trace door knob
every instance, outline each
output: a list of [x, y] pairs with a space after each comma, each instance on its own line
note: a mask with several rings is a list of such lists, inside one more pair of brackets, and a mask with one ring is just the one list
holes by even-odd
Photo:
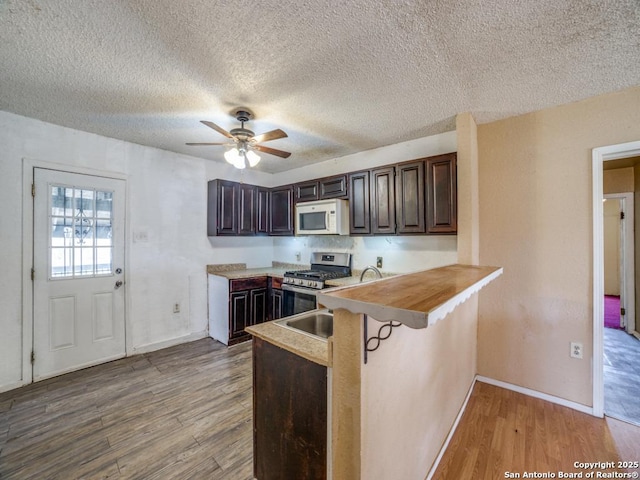
[[120, 288], [123, 284], [123, 281], [119, 280], [117, 281], [116, 281], [115, 285], [115, 289], [116, 289]]

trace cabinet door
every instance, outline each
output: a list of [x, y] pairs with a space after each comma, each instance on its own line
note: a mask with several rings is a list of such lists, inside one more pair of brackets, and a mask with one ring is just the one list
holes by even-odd
[[427, 176], [427, 234], [457, 234], [457, 187], [456, 154], [452, 153], [429, 158], [426, 160]]
[[350, 234], [356, 235], [371, 234], [370, 213], [370, 200], [369, 196], [370, 182], [370, 176], [368, 171], [363, 171], [349, 174], [349, 183], [350, 195], [349, 204], [350, 226]]
[[285, 236], [288, 235], [290, 236], [294, 234], [293, 219], [293, 190], [292, 186], [285, 186], [271, 189], [269, 198], [270, 198], [269, 206], [270, 222], [269, 235]]
[[269, 189], [258, 187], [256, 191], [256, 205], [255, 209], [256, 217], [256, 233], [259, 234], [265, 235], [269, 233]]
[[397, 232], [399, 234], [412, 233], [425, 233], [425, 192], [424, 161], [417, 161], [396, 166], [396, 193], [395, 197]]
[[339, 175], [322, 179], [319, 182], [319, 199], [340, 198], [348, 198], [348, 184], [346, 175]]
[[315, 181], [303, 182], [294, 185], [294, 189], [295, 203], [317, 200], [319, 199], [318, 190], [319, 185], [318, 181], [314, 180]]
[[209, 236], [224, 235], [237, 235], [238, 231], [238, 201], [239, 183], [216, 179], [208, 183], [208, 207], [207, 232]]
[[245, 184], [239, 184], [239, 203], [238, 212], [239, 216], [238, 223], [238, 235], [255, 235], [256, 231], [256, 201], [257, 187]]
[[250, 325], [250, 304], [249, 291], [245, 290], [246, 291], [232, 292], [230, 294], [230, 320], [230, 330], [229, 334], [230, 340], [247, 335], [244, 331], [245, 328]]
[[276, 320], [282, 318], [282, 305], [283, 293], [281, 289], [272, 289], [271, 292], [270, 299], [269, 320]]
[[260, 324], [267, 320], [267, 298], [267, 288], [262, 288], [256, 289], [250, 291], [251, 312], [250, 323], [252, 325]]
[[395, 209], [395, 175], [394, 167], [386, 167], [377, 169], [371, 171], [371, 185], [370, 189], [371, 199], [371, 233], [376, 234], [394, 234], [396, 230]]

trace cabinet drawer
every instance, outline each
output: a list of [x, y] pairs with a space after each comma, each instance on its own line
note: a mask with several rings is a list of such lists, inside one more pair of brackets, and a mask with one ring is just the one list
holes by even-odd
[[262, 277], [256, 277], [240, 279], [235, 279], [230, 281], [230, 291], [232, 292], [246, 290], [250, 290], [258, 288], [267, 288], [267, 276]]
[[271, 284], [272, 288], [281, 289], [282, 287], [283, 278], [277, 277], [271, 277]]

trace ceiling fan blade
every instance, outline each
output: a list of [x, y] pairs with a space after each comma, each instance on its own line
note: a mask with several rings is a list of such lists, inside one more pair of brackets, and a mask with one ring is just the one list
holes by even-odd
[[215, 130], [221, 134], [228, 138], [233, 138], [233, 136], [227, 131], [212, 122], [203, 120], [202, 119], [201, 123]]
[[261, 152], [277, 156], [284, 158], [288, 158], [291, 154], [291, 153], [259, 145], [253, 145], [252, 149], [253, 148]]
[[252, 139], [255, 143], [259, 143], [287, 137], [287, 135], [283, 130], [277, 129], [256, 136]]
[[227, 143], [186, 143], [186, 145], [193, 146], [210, 146], [215, 145], [227, 145]]

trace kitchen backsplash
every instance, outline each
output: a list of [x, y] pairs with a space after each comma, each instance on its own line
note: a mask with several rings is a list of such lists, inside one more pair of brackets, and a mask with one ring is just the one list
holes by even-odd
[[376, 265], [376, 257], [383, 257], [383, 272], [405, 273], [457, 263], [457, 236], [377, 236], [373, 237], [327, 236], [299, 236], [299, 237], [274, 238], [274, 260], [282, 262], [308, 263], [312, 252], [324, 251], [352, 253], [352, 268], [359, 270], [369, 265]]

